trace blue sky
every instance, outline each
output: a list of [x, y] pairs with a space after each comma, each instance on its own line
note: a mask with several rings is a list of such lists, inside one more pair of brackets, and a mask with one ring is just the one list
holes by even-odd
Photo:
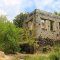
[[60, 12], [60, 0], [0, 0], [0, 15], [6, 15], [11, 22], [13, 18], [14, 19], [15, 16], [21, 12], [30, 12], [34, 10], [35, 9], [39, 9], [51, 12], [55, 11]]

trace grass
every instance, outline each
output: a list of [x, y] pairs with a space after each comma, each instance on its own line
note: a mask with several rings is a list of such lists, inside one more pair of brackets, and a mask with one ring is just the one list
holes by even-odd
[[14, 60], [22, 59], [25, 60], [47, 60], [48, 58], [48, 54], [18, 54], [17, 56], [16, 54]]
[[14, 60], [21, 60], [19, 59], [24, 60], [60, 60], [60, 46], [55, 46], [52, 51], [46, 53], [42, 53], [30, 54], [22, 54], [18, 53], [18, 54], [14, 56]]
[[50, 52], [52, 53], [46, 54], [33, 54], [35, 55], [27, 54], [23, 54], [15, 55], [15, 56], [14, 60], [20, 60], [18, 59], [27, 60], [60, 60], [60, 54], [54, 53]]

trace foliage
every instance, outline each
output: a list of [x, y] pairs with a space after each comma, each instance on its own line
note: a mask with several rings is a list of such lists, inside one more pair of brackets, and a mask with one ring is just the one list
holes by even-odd
[[[20, 56], [20, 54], [14, 57], [16, 58], [13, 60], [21, 59], [21, 56], [23, 60], [60, 60], [60, 52], [60, 48], [55, 46], [56, 47], [52, 47], [56, 49], [57, 50], [54, 50], [47, 53], [43, 53], [33, 54], [21, 54]], [[58, 48], [59, 50], [57, 51]]]
[[[34, 48], [38, 47], [38, 44], [36, 43], [36, 41], [35, 41], [35, 37], [29, 34], [29, 30], [28, 29], [23, 29], [23, 33], [20, 35], [21, 36], [21, 39], [20, 39], [20, 47], [21, 47], [21, 51], [22, 53], [25, 52], [25, 53], [34, 53]], [[23, 51], [23, 52], [22, 52]]]
[[60, 16], [60, 12], [56, 12], [56, 11], [53, 13], [57, 15]]
[[21, 54], [23, 55], [20, 54], [18, 55], [16, 55], [14, 59], [15, 60], [19, 59], [26, 60], [48, 60], [50, 59], [46, 56], [42, 54], [32, 54], [34, 55], [30, 54]]
[[21, 13], [17, 15], [13, 21], [16, 26], [17, 27], [23, 28], [21, 27], [23, 27], [23, 23], [25, 19], [26, 21], [28, 14], [29, 13]]
[[15, 27], [16, 26], [12, 24], [14, 23], [9, 23], [11, 22], [7, 21], [5, 17], [0, 17], [0, 50], [2, 50], [8, 53], [14, 53], [19, 50], [18, 45], [18, 32], [19, 30]]
[[29, 34], [29, 30], [27, 29], [23, 29], [22, 40], [23, 43], [27, 43], [31, 45], [35, 42], [35, 41], [33, 36]]
[[50, 52], [49, 57], [50, 60], [60, 60], [60, 44], [55, 45], [53, 47], [53, 51]]
[[49, 59], [52, 60], [59, 60], [60, 58], [60, 52], [52, 52], [51, 54], [50, 52]]
[[33, 37], [29, 34], [29, 30], [20, 28], [16, 28], [16, 26], [12, 23], [8, 21], [6, 17], [1, 17], [0, 20], [0, 50], [2, 50], [7, 53], [14, 53], [18, 51], [20, 51], [20, 49], [19, 45], [21, 44], [25, 44], [26, 43], [31, 46], [35, 45], [36, 46], [34, 42], [35, 42], [34, 37]]

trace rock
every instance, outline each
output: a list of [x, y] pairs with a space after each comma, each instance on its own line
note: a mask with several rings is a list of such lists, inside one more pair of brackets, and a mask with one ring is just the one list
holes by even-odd
[[0, 57], [5, 57], [5, 56], [4, 52], [0, 51]]

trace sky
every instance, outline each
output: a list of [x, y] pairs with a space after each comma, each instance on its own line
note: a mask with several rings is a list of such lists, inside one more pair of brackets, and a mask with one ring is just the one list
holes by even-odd
[[50, 12], [54, 12], [55, 11], [60, 12], [60, 0], [0, 0], [0, 15], [6, 15], [10, 21], [12, 21], [16, 15], [22, 12], [31, 12], [35, 9], [38, 9]]

